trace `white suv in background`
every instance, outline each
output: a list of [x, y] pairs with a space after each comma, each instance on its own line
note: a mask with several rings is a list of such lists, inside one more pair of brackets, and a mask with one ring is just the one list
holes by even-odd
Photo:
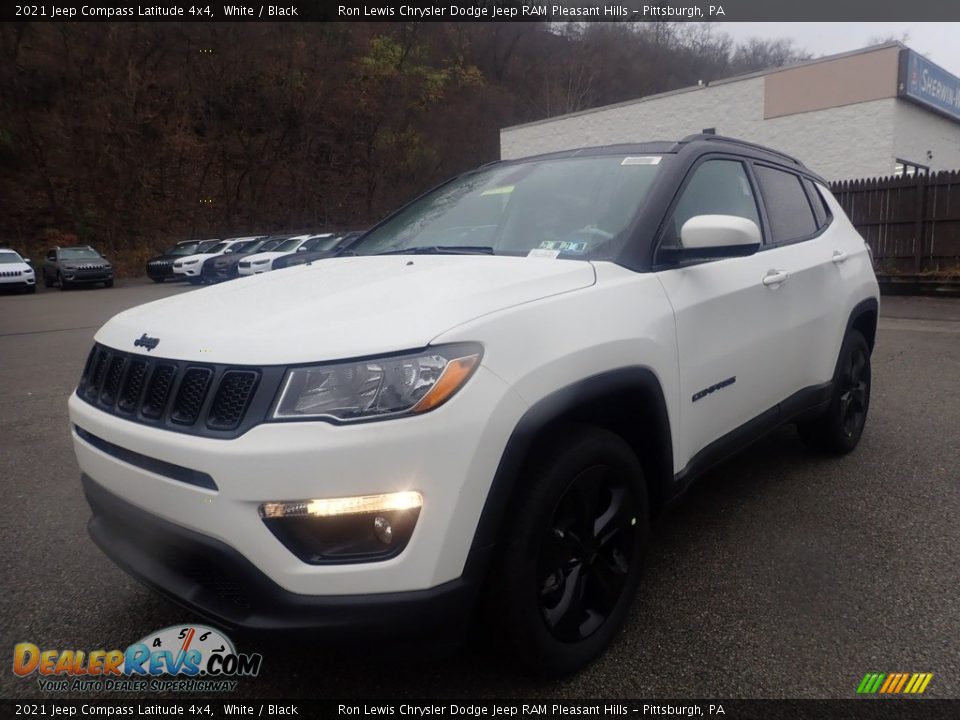
[[204, 261], [211, 257], [223, 254], [227, 249], [236, 244], [258, 239], [259, 236], [251, 236], [247, 237], [232, 238], [221, 241], [209, 248], [205, 252], [188, 256], [176, 260], [173, 264], [173, 273], [175, 278], [186, 279], [193, 284], [199, 284], [202, 279], [202, 269]]
[[0, 248], [0, 292], [15, 289], [31, 293], [36, 292], [36, 278], [34, 269], [21, 255], [12, 249]]
[[309, 241], [316, 238], [333, 237], [332, 233], [313, 235], [308, 234], [290, 237], [271, 251], [258, 253], [245, 258], [240, 261], [238, 269], [240, 276], [246, 276], [272, 271], [274, 260], [285, 255], [296, 252], [299, 248]]
[[578, 669], [602, 652], [623, 624], [638, 587], [651, 518], [712, 466], [779, 425], [796, 423], [805, 442], [819, 452], [853, 451], [864, 428], [870, 397], [870, 362], [878, 318], [878, 289], [867, 248], [822, 180], [789, 155], [716, 135], [681, 140], [584, 149], [495, 163], [452, 179], [381, 222], [336, 258], [129, 309], [102, 326], [69, 406], [75, 450], [93, 515], [89, 531], [99, 547], [129, 573], [202, 615], [227, 625], [408, 635], [417, 643], [461, 631], [477, 607], [515, 657], [542, 674], [563, 674]]

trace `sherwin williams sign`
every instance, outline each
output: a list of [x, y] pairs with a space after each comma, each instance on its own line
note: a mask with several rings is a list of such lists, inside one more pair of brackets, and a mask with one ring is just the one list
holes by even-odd
[[913, 101], [960, 120], [960, 79], [912, 50], [904, 49], [900, 56], [900, 71], [899, 96]]

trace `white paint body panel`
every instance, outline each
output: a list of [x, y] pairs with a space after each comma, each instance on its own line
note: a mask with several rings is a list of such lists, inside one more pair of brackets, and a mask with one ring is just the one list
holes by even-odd
[[174, 262], [172, 270], [174, 275], [180, 276], [188, 278], [195, 277], [200, 277], [204, 261], [210, 258], [224, 254], [228, 248], [238, 243], [255, 238], [249, 238], [242, 238], [224, 241], [226, 244], [221, 251], [213, 253], [202, 253], [188, 256], [179, 259]]
[[[528, 408], [560, 389], [604, 372], [633, 367], [649, 368], [659, 381], [667, 404], [675, 474], [706, 445], [802, 388], [830, 381], [849, 313], [859, 301], [878, 294], [864, 244], [830, 196], [835, 220], [819, 238], [751, 255], [654, 273], [636, 273], [613, 263], [473, 255], [343, 257], [167, 298], [119, 313], [96, 334], [98, 343], [143, 355], [132, 342], [144, 333], [161, 340], [151, 356], [244, 365], [296, 364], [359, 357], [458, 341], [480, 342], [485, 350], [480, 369], [452, 399], [437, 410], [413, 417], [339, 426], [319, 421], [262, 424], [229, 441], [153, 429], [100, 411], [74, 395], [69, 402], [71, 422], [122, 448], [211, 474], [220, 490], [213, 492], [176, 482], [117, 460], [73, 435], [80, 469], [111, 492], [164, 519], [215, 538], [238, 550], [275, 582], [292, 592], [320, 595], [393, 592], [433, 587], [460, 576], [493, 478], [510, 435]], [[400, 555], [384, 562], [313, 566], [302, 563], [265, 528], [256, 511], [260, 503], [400, 491], [419, 490], [425, 502], [410, 544]], [[692, 394], [732, 375], [736, 383], [693, 404]], [[776, 286], [762, 284], [766, 272], [777, 268], [789, 271], [789, 280]], [[848, 253], [843, 263], [832, 262], [834, 250]]]

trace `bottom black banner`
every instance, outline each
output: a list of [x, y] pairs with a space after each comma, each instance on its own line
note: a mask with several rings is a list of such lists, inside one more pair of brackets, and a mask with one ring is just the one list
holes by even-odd
[[525, 717], [626, 717], [755, 719], [764, 720], [772, 718], [848, 720], [895, 718], [899, 720], [960, 718], [960, 699], [882, 700], [878, 699], [828, 700], [559, 700], [492, 701], [488, 700], [379, 700], [375, 701], [293, 700], [246, 700], [228, 701], [219, 698], [199, 700], [0, 700], [0, 718], [139, 717], [233, 718], [238, 717], [282, 718], [375, 717], [414, 718], [454, 718], [459, 719]]

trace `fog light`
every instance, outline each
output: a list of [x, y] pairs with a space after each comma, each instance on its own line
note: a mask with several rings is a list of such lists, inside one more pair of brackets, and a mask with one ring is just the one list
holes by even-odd
[[389, 521], [384, 516], [377, 516], [374, 520], [374, 530], [377, 537], [384, 545], [390, 545], [393, 540], [393, 530]]
[[268, 528], [288, 549], [304, 562], [315, 564], [379, 561], [396, 556], [405, 548], [411, 537], [422, 505], [422, 496], [413, 490], [394, 493], [286, 502], [270, 502], [260, 505], [260, 514]]

